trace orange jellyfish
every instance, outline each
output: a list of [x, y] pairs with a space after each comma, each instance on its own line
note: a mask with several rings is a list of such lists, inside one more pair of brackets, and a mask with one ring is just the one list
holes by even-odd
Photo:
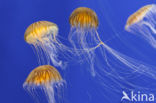
[[76, 9], [71, 13], [69, 20], [71, 27], [71, 29], [68, 38], [74, 49], [74, 50], [78, 56], [79, 57], [83, 58], [83, 57], [87, 58], [84, 60], [87, 60], [90, 65], [92, 75], [95, 75], [94, 66], [94, 60], [95, 54], [93, 50], [94, 49], [99, 46], [100, 42], [101, 43], [97, 30], [99, 23], [98, 18], [96, 14], [92, 9], [85, 7], [80, 7]]
[[155, 25], [156, 27], [156, 5], [152, 4], [151, 5], [147, 5], [141, 8], [129, 17], [126, 24], [125, 29], [126, 31], [134, 33], [140, 36], [149, 43], [152, 47], [156, 48], [156, 40], [154, 36], [155, 36], [156, 32]]
[[39, 94], [37, 90], [38, 89], [42, 89], [45, 94], [48, 101], [48, 103], [55, 103], [55, 88], [59, 90], [60, 90], [61, 86], [63, 86], [63, 80], [60, 74], [57, 70], [57, 69], [49, 65], [44, 65], [40, 66], [31, 71], [23, 85], [24, 89], [28, 91], [31, 95], [35, 97], [36, 96], [40, 95]]
[[36, 22], [30, 25], [26, 30], [24, 36], [25, 41], [30, 44], [34, 46], [36, 51], [37, 56], [38, 54], [39, 62], [40, 64], [47, 64], [47, 63], [44, 63], [47, 61], [48, 63], [48, 65], [51, 61], [53, 64], [53, 65], [58, 66], [62, 66], [62, 61], [58, 59], [58, 53], [59, 51], [63, 51], [65, 49], [63, 45], [64, 44], [61, 44], [57, 38], [58, 32], [58, 26], [54, 23], [47, 21], [40, 21]]

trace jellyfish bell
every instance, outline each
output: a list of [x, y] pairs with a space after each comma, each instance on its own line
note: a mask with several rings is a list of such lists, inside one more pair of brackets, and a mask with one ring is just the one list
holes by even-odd
[[156, 28], [155, 30], [156, 22], [156, 5], [154, 4], [150, 4], [152, 5], [147, 5], [143, 7], [137, 11], [128, 18], [127, 23], [125, 27], [126, 32], [127, 31], [138, 35], [148, 42], [152, 47], [156, 48], [156, 40], [154, 36], [156, 33]]
[[60, 95], [62, 94], [55, 94], [55, 89], [60, 90], [62, 90], [59, 88], [63, 87], [64, 83], [64, 81], [61, 76], [59, 72], [58, 73], [57, 69], [52, 66], [48, 65], [43, 65], [41, 66], [40, 66], [31, 71], [23, 85], [24, 89], [28, 91], [31, 95], [35, 97], [36, 96], [40, 95], [38, 91], [38, 89], [44, 90], [43, 91], [44, 94], [45, 92], [46, 98], [48, 101], [48, 103], [55, 103], [55, 96]]
[[39, 60], [38, 60], [40, 64], [47, 64], [47, 61], [49, 65], [51, 62], [54, 66], [58, 66], [63, 67], [64, 65], [62, 61], [62, 60], [59, 59], [59, 55], [58, 57], [60, 50], [61, 52], [63, 51], [67, 48], [59, 41], [57, 35], [58, 37], [58, 26], [54, 23], [47, 21], [40, 21], [36, 22], [30, 25], [26, 30], [24, 36], [25, 41], [30, 44], [33, 45], [35, 52], [37, 55]]
[[141, 8], [130, 16], [127, 21], [125, 28], [126, 29], [128, 29], [128, 27], [136, 23], [142, 21], [140, 20], [144, 20], [143, 19], [152, 7], [154, 5], [149, 5], [145, 6]]
[[62, 79], [61, 75], [59, 73], [56, 68], [53, 67], [49, 65], [44, 65], [40, 66], [36, 68], [30, 73], [25, 82], [26, 84], [31, 85], [47, 85], [57, 82], [61, 81]]
[[95, 12], [89, 8], [85, 7], [80, 7], [76, 9], [75, 9], [72, 13], [69, 19], [71, 26], [73, 27], [88, 28], [97, 28], [99, 23], [98, 20], [97, 16]]
[[36, 22], [30, 25], [26, 30], [24, 36], [25, 41], [30, 44], [36, 44], [38, 41], [43, 42], [43, 37], [45, 37], [49, 35], [51, 35], [55, 41], [56, 36], [58, 33], [58, 29], [57, 25], [51, 22], [47, 21], [39, 21], [37, 22]]

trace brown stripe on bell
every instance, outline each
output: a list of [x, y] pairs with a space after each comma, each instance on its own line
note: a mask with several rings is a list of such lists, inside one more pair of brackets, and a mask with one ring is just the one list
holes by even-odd
[[88, 28], [97, 28], [99, 23], [98, 18], [96, 14], [92, 9], [85, 7], [80, 7], [76, 9], [71, 13], [70, 19], [69, 17], [69, 21], [72, 27]]

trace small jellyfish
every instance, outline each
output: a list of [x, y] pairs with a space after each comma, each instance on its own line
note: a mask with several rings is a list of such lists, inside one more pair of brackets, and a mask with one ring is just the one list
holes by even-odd
[[99, 42], [99, 37], [97, 32], [97, 28], [99, 24], [98, 18], [96, 14], [92, 9], [85, 7], [80, 7], [76, 9], [71, 13], [69, 20], [71, 27], [71, 29], [68, 37], [70, 42], [72, 45], [74, 49], [74, 50], [78, 56], [82, 58], [81, 54], [85, 54], [82, 56], [85, 57], [88, 62], [90, 65], [92, 75], [95, 75], [94, 66], [94, 59], [95, 55], [93, 49], [95, 49], [98, 44], [99, 46], [100, 40]]
[[39, 59], [39, 63], [42, 64], [48, 64], [44, 62], [46, 62], [47, 61], [49, 65], [51, 61], [53, 64], [53, 65], [57, 66], [61, 66], [63, 65], [61, 60], [58, 59], [58, 53], [59, 51], [63, 51], [65, 49], [63, 45], [64, 44], [61, 44], [57, 38], [58, 32], [58, 26], [55, 24], [51, 22], [47, 21], [40, 21], [36, 22], [30, 25], [26, 30], [24, 36], [25, 41], [30, 44], [34, 46], [35, 47], [35, 51]]
[[59, 90], [63, 84], [63, 80], [60, 74], [57, 70], [57, 69], [49, 65], [44, 65], [40, 66], [31, 71], [23, 85], [24, 89], [28, 91], [28, 93], [30, 93], [33, 97], [34, 95], [34, 97], [39, 95], [38, 89], [44, 90], [43, 91], [45, 94], [48, 101], [48, 103], [55, 103], [55, 88]]
[[125, 28], [126, 31], [131, 32], [137, 35], [138, 35], [148, 42], [152, 47], [156, 48], [156, 40], [154, 36], [155, 36], [156, 32], [155, 25], [156, 27], [156, 5], [152, 4], [151, 5], [147, 5], [143, 7], [130, 16], [127, 21]]

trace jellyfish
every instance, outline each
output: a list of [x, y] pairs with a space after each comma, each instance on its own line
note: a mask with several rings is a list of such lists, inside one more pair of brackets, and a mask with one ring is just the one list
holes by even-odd
[[33, 45], [35, 52], [37, 55], [39, 59], [38, 59], [40, 64], [48, 64], [52, 63], [55, 66], [65, 67], [65, 63], [63, 64], [62, 60], [59, 59], [59, 53], [60, 51], [62, 55], [66, 48], [60, 41], [59, 42], [57, 35], [58, 37], [58, 26], [54, 23], [47, 21], [39, 21], [30, 25], [26, 30], [24, 36], [25, 41], [29, 44]]
[[155, 27], [156, 25], [156, 5], [154, 4], [150, 4], [152, 5], [147, 5], [141, 8], [129, 17], [126, 24], [125, 29], [127, 31], [135, 34], [139, 36], [145, 40], [154, 48], [156, 48], [156, 41], [155, 37], [156, 31]]
[[[81, 57], [82, 59], [87, 60], [87, 61], [89, 65], [89, 69], [88, 69], [93, 77], [96, 78], [96, 81], [101, 84], [107, 88], [120, 92], [125, 88], [133, 89], [136, 88], [144, 88], [148, 89], [151, 87], [142, 87], [137, 83], [130, 82], [130, 80], [132, 81], [137, 78], [137, 79], [142, 80], [142, 76], [144, 76], [147, 78], [156, 79], [156, 74], [155, 69], [154, 71], [155, 66], [147, 64], [139, 60], [137, 60], [122, 53], [112, 48], [103, 41], [101, 39], [97, 29], [98, 29], [99, 21], [97, 15], [92, 9], [85, 7], [79, 7], [72, 12], [70, 17], [69, 19], [71, 27], [71, 29], [68, 37], [70, 42], [73, 46], [74, 50], [75, 50], [77, 55]], [[83, 55], [85, 56], [80, 56]]]
[[89, 8], [85, 7], [80, 7], [76, 9], [71, 13], [69, 20], [71, 27], [71, 29], [68, 38], [74, 49], [77, 55], [81, 57], [81, 54], [85, 54], [82, 56], [85, 56], [89, 64], [91, 64], [90, 66], [92, 75], [95, 75], [94, 66], [94, 51], [91, 51], [91, 47], [92, 49], [100, 43], [97, 38], [98, 38], [97, 32], [96, 30], [98, 26], [99, 22], [97, 16], [95, 12]]
[[[61, 90], [61, 87], [63, 87], [63, 81], [64, 81], [61, 76], [59, 72], [58, 73], [57, 69], [52, 66], [48, 65], [44, 65], [40, 66], [31, 71], [23, 85], [24, 89], [30, 94], [37, 100], [41, 99], [39, 98], [36, 99], [35, 97], [39, 97], [40, 94], [38, 89], [39, 89], [44, 92], [41, 93], [44, 93], [48, 102], [49, 103], [56, 103], [55, 98], [57, 96], [62, 95], [60, 94], [56, 95], [55, 93], [55, 89], [57, 89], [57, 91]], [[58, 91], [57, 93], [59, 93]]]

